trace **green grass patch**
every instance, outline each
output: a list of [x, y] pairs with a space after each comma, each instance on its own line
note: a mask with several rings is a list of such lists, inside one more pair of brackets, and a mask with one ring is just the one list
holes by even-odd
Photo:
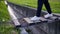
[[[37, 1], [39, 0], [8, 0], [8, 1], [19, 5], [32, 7], [35, 8], [37, 8]], [[49, 2], [51, 6], [52, 11], [55, 13], [60, 13], [60, 0], [49, 0]], [[41, 9], [46, 10], [44, 6], [43, 7], [43, 8]]]
[[15, 29], [14, 29], [13, 25], [9, 24], [10, 18], [10, 16], [8, 12], [7, 7], [4, 2], [5, 1], [0, 0], [0, 34], [15, 34], [13, 33], [18, 34], [18, 31]]
[[14, 26], [8, 23], [2, 23], [4, 24], [0, 24], [0, 34], [18, 34], [18, 30], [13, 28], [15, 27]]
[[10, 20], [10, 16], [7, 9], [6, 4], [5, 6], [4, 1], [0, 1], [0, 22], [4, 22], [2, 21], [6, 22]]

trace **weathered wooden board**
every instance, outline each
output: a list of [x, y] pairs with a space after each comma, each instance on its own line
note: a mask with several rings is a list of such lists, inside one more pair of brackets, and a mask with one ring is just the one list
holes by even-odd
[[52, 16], [54, 17], [52, 17], [45, 19], [44, 17], [40, 17], [40, 20], [39, 20], [32, 21], [31, 19], [32, 17], [23, 18], [23, 20], [27, 22], [29, 24], [33, 24], [31, 25], [35, 24], [44, 23], [53, 22], [59, 19], [57, 18], [59, 17]]
[[33, 17], [28, 17], [30, 18], [24, 18], [24, 22], [25, 21], [30, 25], [38, 24], [43, 22], [47, 22], [48, 20], [42, 17], [40, 17], [41, 19], [40, 20], [36, 20], [32, 21], [31, 18]]

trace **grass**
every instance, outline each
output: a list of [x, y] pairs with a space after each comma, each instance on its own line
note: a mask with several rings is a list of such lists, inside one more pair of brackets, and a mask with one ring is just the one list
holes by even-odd
[[11, 34], [15, 33], [16, 34], [17, 33], [18, 34], [18, 31], [15, 29], [14, 29], [13, 25], [12, 25], [8, 23], [2, 23], [4, 24], [0, 24], [0, 34]]
[[10, 18], [6, 5], [5, 6], [4, 1], [0, 1], [0, 21], [3, 22], [3, 21], [6, 22], [10, 20]]
[[[39, 0], [8, 0], [8, 1], [19, 5], [32, 7], [35, 8], [37, 8], [37, 1]], [[51, 6], [52, 11], [55, 13], [60, 13], [60, 0], [49, 0], [49, 2]], [[43, 10], [46, 10], [44, 6], [43, 5]]]
[[4, 3], [4, 1], [0, 0], [0, 34], [11, 34], [15, 33], [16, 34], [17, 33], [18, 34], [18, 31], [15, 29], [14, 29], [13, 25], [9, 24], [9, 22], [8, 22], [10, 19], [9, 13], [8, 12], [7, 7]]

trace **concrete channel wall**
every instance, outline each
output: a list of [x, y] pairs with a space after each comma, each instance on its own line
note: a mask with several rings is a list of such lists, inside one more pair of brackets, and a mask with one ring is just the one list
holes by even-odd
[[[44, 34], [44, 32], [48, 34], [60, 34], [60, 30], [59, 29], [60, 25], [60, 21], [56, 21], [53, 23], [42, 23], [36, 26], [38, 29], [43, 30], [42, 34], [43, 32]], [[16, 12], [20, 14], [24, 17], [31, 17], [35, 15], [37, 10], [38, 9], [35, 9], [30, 7], [24, 6], [26, 7], [18, 5], [8, 2], [9, 5], [15, 10], [16, 10]], [[47, 14], [47, 12], [42, 12], [43, 15], [40, 16], [43, 16], [45, 14]], [[55, 15], [54, 13], [54, 15], [59, 17], [60, 16], [60, 15], [55, 14], [57, 15]], [[35, 26], [34, 25], [34, 27], [35, 27]], [[34, 32], [34, 34], [35, 34], [35, 33]], [[59, 18], [59, 19], [60, 19], [60, 18]]]

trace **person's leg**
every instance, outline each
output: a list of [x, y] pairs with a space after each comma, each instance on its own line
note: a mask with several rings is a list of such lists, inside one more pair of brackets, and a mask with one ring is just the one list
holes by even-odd
[[51, 14], [52, 13], [49, 2], [47, 1], [49, 0], [44, 0], [44, 4], [49, 14]]
[[48, 18], [53, 16], [52, 13], [49, 2], [47, 1], [49, 0], [43, 0], [45, 6], [48, 12], [48, 14], [47, 14], [43, 17]]
[[39, 20], [40, 18], [41, 11], [43, 4], [43, 0], [38, 0], [38, 4], [36, 16], [32, 17], [31, 20]]
[[43, 4], [43, 0], [38, 0], [38, 4], [36, 16], [39, 17], [40, 17]]

